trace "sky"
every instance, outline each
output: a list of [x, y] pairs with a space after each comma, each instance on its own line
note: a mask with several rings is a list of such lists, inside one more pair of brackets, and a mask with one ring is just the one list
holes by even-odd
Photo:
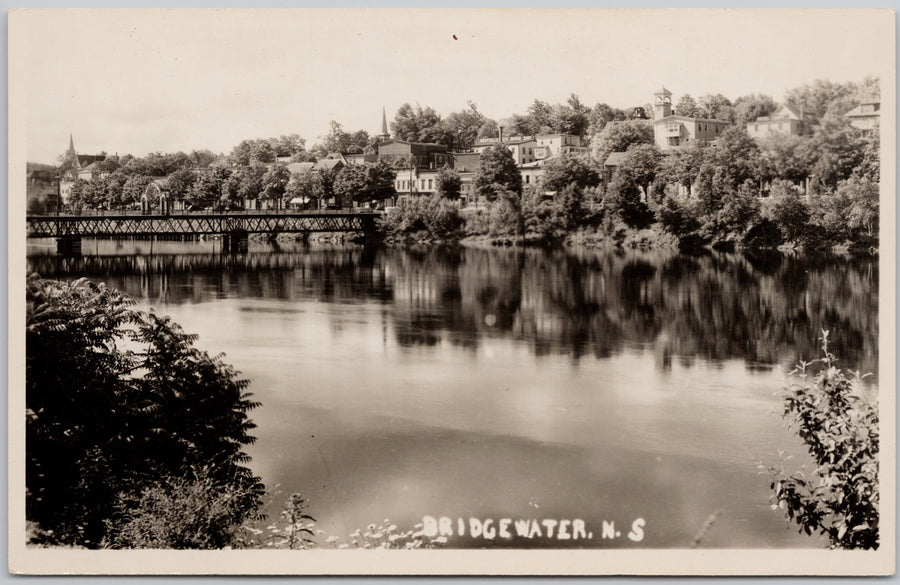
[[78, 153], [144, 154], [205, 149], [228, 153], [240, 140], [298, 133], [311, 147], [336, 119], [347, 129], [380, 133], [382, 106], [389, 117], [405, 102], [430, 106], [444, 116], [473, 101], [484, 115], [496, 119], [524, 112], [534, 99], [563, 103], [574, 92], [589, 106], [601, 101], [622, 109], [648, 103], [662, 84], [672, 92], [674, 102], [683, 94], [721, 93], [732, 99], [750, 93], [765, 93], [780, 101], [787, 90], [822, 77], [834, 81], [859, 81], [872, 73], [893, 81], [893, 15], [883, 10], [581, 10], [501, 9], [480, 10], [395, 8], [391, 9], [280, 9], [24, 10], [9, 16], [11, 132], [21, 126], [21, 134], [13, 133], [9, 147], [24, 150], [29, 161], [54, 163], [73, 135]]

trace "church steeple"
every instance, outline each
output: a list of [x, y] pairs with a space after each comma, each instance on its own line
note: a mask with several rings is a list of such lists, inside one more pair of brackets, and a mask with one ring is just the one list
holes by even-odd
[[72, 134], [70, 134], [70, 143], [68, 151], [70, 153], [75, 153], [74, 143]]
[[386, 140], [390, 138], [386, 116], [386, 110], [383, 106], [382, 132], [379, 137]]

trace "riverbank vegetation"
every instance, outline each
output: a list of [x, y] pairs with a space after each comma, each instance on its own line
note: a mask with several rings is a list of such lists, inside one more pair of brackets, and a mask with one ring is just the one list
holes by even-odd
[[[499, 242], [510, 241], [639, 247], [699, 247], [757, 249], [785, 247], [815, 251], [835, 247], [865, 250], [878, 249], [879, 181], [878, 135], [864, 135], [839, 120], [829, 120], [810, 137], [756, 142], [742, 128], [728, 128], [713, 145], [690, 143], [664, 154], [651, 144], [636, 142], [630, 145], [605, 184], [601, 172], [592, 160], [565, 154], [546, 163], [543, 183], [524, 187], [509, 183], [486, 183], [487, 208], [469, 213], [466, 233], [490, 237]], [[785, 170], [777, 150], [785, 150], [785, 141], [794, 143], [795, 157], [803, 153], [804, 160]]]
[[851, 549], [877, 549], [879, 545], [879, 422], [877, 398], [865, 394], [858, 384], [859, 373], [852, 374], [837, 368], [837, 358], [829, 351], [827, 330], [821, 339], [823, 357], [810, 363], [801, 362], [795, 371], [792, 383], [783, 391], [784, 415], [789, 427], [802, 439], [817, 466], [812, 473], [787, 473], [783, 468], [770, 468], [773, 510], [782, 509], [790, 521], [808, 534], [819, 533], [827, 537], [832, 548]]
[[249, 384], [218, 356], [211, 356], [193, 346], [197, 336], [188, 334], [167, 317], [133, 309], [133, 301], [117, 290], [82, 279], [69, 283], [29, 277], [27, 281], [26, 334], [26, 519], [33, 524], [32, 543], [91, 548], [116, 547], [220, 548], [231, 544], [241, 524], [257, 518], [264, 489], [262, 482], [249, 471], [243, 447], [253, 442], [248, 412], [257, 406], [246, 389]]

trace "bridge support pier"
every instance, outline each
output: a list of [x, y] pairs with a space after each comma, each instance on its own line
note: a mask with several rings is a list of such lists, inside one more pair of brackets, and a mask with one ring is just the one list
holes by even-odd
[[67, 235], [56, 238], [57, 248], [57, 254], [61, 256], [81, 256], [81, 248], [82, 240], [80, 236], [75, 236]]
[[234, 231], [223, 235], [223, 244], [222, 251], [229, 253], [247, 253], [249, 241], [247, 231]]

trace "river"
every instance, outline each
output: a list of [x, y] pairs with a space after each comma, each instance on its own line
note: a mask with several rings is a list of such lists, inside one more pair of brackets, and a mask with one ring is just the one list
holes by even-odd
[[[218, 243], [84, 241], [82, 258], [57, 259], [51, 242], [29, 242], [29, 270], [55, 278], [88, 277], [127, 291], [144, 307], [170, 315], [210, 353], [222, 353], [248, 380], [261, 407], [251, 412], [258, 441], [249, 447], [253, 469], [275, 493], [271, 516], [290, 493], [302, 493], [324, 534], [345, 538], [356, 529], [388, 520], [408, 528], [425, 517], [468, 519], [581, 519], [593, 537], [576, 540], [452, 536], [446, 546], [690, 547], [699, 535], [699, 547], [816, 547], [824, 544], [787, 526], [783, 515], [770, 509], [768, 477], [757, 465], [775, 465], [781, 449], [804, 461], [801, 442], [783, 427], [778, 392], [795, 361], [817, 358], [820, 330], [828, 328], [842, 367], [876, 373], [869, 385], [877, 386], [878, 260], [725, 254], [687, 256], [668, 252], [373, 248], [251, 242], [247, 255], [221, 255]], [[620, 538], [601, 538], [603, 522], [613, 523]], [[642, 538], [636, 542], [625, 537], [640, 518]]]

